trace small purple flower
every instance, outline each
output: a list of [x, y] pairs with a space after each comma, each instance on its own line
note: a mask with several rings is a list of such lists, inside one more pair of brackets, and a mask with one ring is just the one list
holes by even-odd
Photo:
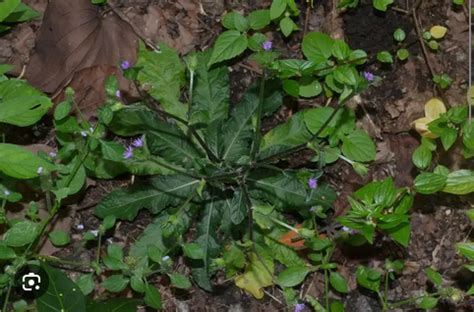
[[38, 167], [37, 172], [38, 175], [41, 175], [42, 174], [44, 170], [43, 167], [39, 166], [41, 167]]
[[268, 40], [266, 41], [262, 44], [262, 46], [265, 51], [268, 51], [272, 49], [272, 42]]
[[85, 138], [86, 138], [88, 134], [87, 133], [86, 131], [82, 131], [80, 132], [82, 137]]
[[133, 148], [132, 146], [128, 146], [125, 150], [123, 154], [123, 156], [125, 159], [129, 159], [133, 157]]
[[310, 189], [316, 189], [318, 185], [318, 183], [316, 182], [318, 182], [316, 178], [310, 178], [308, 181], [308, 185]]
[[11, 192], [8, 190], [4, 190], [4, 195], [7, 196], [11, 195]]
[[364, 77], [368, 82], [372, 82], [374, 80], [374, 76], [373, 73], [366, 71], [363, 72]]
[[305, 309], [305, 304], [303, 303], [299, 303], [295, 305], [294, 312], [299, 312], [303, 311], [304, 307]]
[[57, 153], [53, 151], [52, 150], [49, 154], [50, 157], [55, 158], [57, 155]]
[[136, 148], [138, 148], [143, 147], [144, 143], [142, 138], [138, 138], [134, 140], [133, 140], [131, 145]]
[[130, 63], [126, 60], [124, 60], [120, 65], [120, 66], [122, 70], [126, 70], [130, 68]]
[[115, 95], [117, 98], [121, 98], [121, 91], [119, 90], [118, 89], [115, 93]]

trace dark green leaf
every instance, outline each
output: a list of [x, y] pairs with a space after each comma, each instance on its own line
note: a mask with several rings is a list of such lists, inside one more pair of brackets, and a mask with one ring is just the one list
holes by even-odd
[[377, 270], [362, 266], [359, 266], [356, 271], [356, 279], [358, 284], [368, 289], [373, 291], [378, 292], [380, 288], [381, 277], [381, 273]]
[[389, 64], [393, 63], [393, 58], [390, 52], [384, 51], [380, 51], [382, 52], [378, 52], [376, 58], [377, 56], [377, 60], [383, 63], [389, 63]]
[[423, 144], [418, 147], [415, 150], [412, 155], [412, 160], [416, 167], [420, 169], [425, 169], [430, 165], [432, 158], [432, 153], [429, 148], [428, 148]]
[[0, 3], [0, 22], [3, 22], [18, 6], [21, 2], [21, 0], [5, 0], [1, 2]]
[[101, 285], [107, 290], [111, 292], [120, 292], [124, 290], [127, 286], [129, 282], [128, 278], [122, 275], [111, 275], [104, 280]]
[[102, 301], [90, 301], [87, 305], [87, 309], [84, 311], [91, 312], [137, 312], [137, 305], [143, 304], [141, 300], [125, 298], [115, 298]]
[[93, 274], [81, 274], [75, 281], [77, 285], [85, 296], [89, 295], [94, 289], [95, 287], [94, 279], [93, 278]]
[[233, 11], [228, 13], [223, 17], [222, 21], [222, 25], [226, 28], [232, 30], [236, 30], [242, 32], [248, 30], [249, 26], [249, 22], [244, 16], [237, 12]]
[[302, 47], [303, 52], [307, 59], [313, 61], [318, 64], [326, 62], [330, 58], [332, 54], [332, 48], [335, 41], [327, 35], [319, 32], [310, 32], [305, 36], [303, 40]]
[[425, 269], [425, 273], [428, 278], [431, 282], [437, 286], [441, 286], [443, 281], [441, 274], [440, 274], [432, 268], [430, 267], [429, 267]]
[[188, 243], [182, 245], [185, 256], [192, 259], [204, 259], [206, 255], [205, 255], [204, 251], [201, 246], [195, 243]]
[[230, 59], [239, 55], [244, 52], [248, 45], [248, 40], [246, 35], [242, 34], [238, 31], [234, 30], [229, 30], [220, 34], [215, 43], [211, 57], [209, 61], [208, 66], [212, 65], [219, 62]]
[[171, 282], [172, 286], [178, 288], [183, 289], [187, 289], [191, 287], [192, 286], [190, 280], [184, 275], [176, 273], [173, 273], [169, 275]]
[[46, 264], [42, 264], [42, 267], [48, 276], [48, 290], [35, 300], [38, 312], [48, 312], [55, 311], [59, 312], [63, 311], [74, 312], [81, 312], [86, 311], [86, 299], [77, 285], [67, 277], [67, 275], [60, 270], [50, 267]]
[[38, 224], [27, 220], [26, 220], [15, 223], [10, 229], [8, 229], [4, 235], [4, 240], [7, 246], [16, 247], [21, 247], [31, 243], [35, 240], [38, 234]]
[[371, 139], [368, 134], [361, 130], [357, 129], [352, 133], [347, 136], [348, 137], [343, 138], [343, 143], [341, 149], [342, 153], [351, 160], [361, 162], [366, 162], [373, 161], [375, 158], [376, 150], [375, 145]]
[[144, 300], [146, 305], [152, 308], [157, 309], [162, 309], [162, 304], [161, 295], [157, 289], [153, 286], [147, 284], [145, 288], [145, 295]]
[[95, 213], [98, 217], [103, 218], [107, 216], [112, 215], [119, 219], [132, 221], [140, 209], [145, 208], [156, 214], [170, 205], [176, 204], [178, 201], [186, 199], [190, 193], [194, 192], [199, 184], [200, 180], [180, 175], [173, 175], [171, 176], [159, 176], [153, 179], [151, 184], [141, 186], [137, 185], [126, 189], [118, 189], [113, 191], [104, 198], [95, 209]]
[[282, 287], [293, 287], [303, 282], [306, 276], [310, 271], [306, 266], [297, 266], [293, 267], [290, 267], [284, 270], [278, 275], [277, 279], [277, 283]]
[[250, 28], [254, 30], [259, 30], [264, 28], [269, 25], [271, 21], [270, 16], [270, 11], [268, 10], [255, 10], [250, 13], [247, 17], [248, 20], [250, 24]]
[[270, 16], [272, 20], [275, 19], [279, 18], [285, 11], [287, 4], [286, 0], [273, 0], [270, 9]]
[[56, 120], [60, 120], [68, 116], [71, 110], [72, 106], [70, 102], [68, 101], [64, 101], [60, 103], [59, 103], [55, 109], [54, 114], [55, 121]]
[[431, 173], [422, 173], [416, 177], [414, 183], [415, 189], [418, 193], [425, 194], [431, 194], [439, 191], [443, 189], [446, 185], [447, 177], [439, 174]]
[[418, 307], [424, 309], [430, 309], [435, 308], [438, 302], [438, 299], [433, 297], [428, 296], [424, 296], [417, 304]]
[[332, 55], [337, 59], [341, 61], [343, 61], [349, 58], [351, 54], [351, 50], [347, 44], [344, 41], [336, 39], [338, 40], [334, 40], [334, 43], [332, 47]]
[[446, 181], [446, 185], [442, 191], [445, 192], [458, 195], [463, 195], [468, 194], [474, 192], [474, 171], [462, 169], [449, 173]]
[[297, 26], [290, 17], [283, 17], [285, 18], [281, 19], [279, 24], [281, 31], [285, 37], [288, 37], [293, 31], [293, 30], [297, 29]]
[[64, 246], [70, 243], [70, 238], [69, 234], [65, 232], [60, 230], [55, 230], [57, 231], [53, 231], [48, 234], [49, 238], [54, 246]]
[[346, 281], [342, 275], [337, 272], [330, 272], [330, 278], [329, 280], [332, 287], [337, 291], [341, 293], [347, 293], [348, 291], [348, 286]]
[[42, 167], [44, 171], [51, 171], [55, 167], [43, 159], [33, 154], [32, 152], [17, 145], [4, 143], [0, 143], [0, 171], [9, 176], [19, 179], [28, 179], [38, 177], [38, 168]]

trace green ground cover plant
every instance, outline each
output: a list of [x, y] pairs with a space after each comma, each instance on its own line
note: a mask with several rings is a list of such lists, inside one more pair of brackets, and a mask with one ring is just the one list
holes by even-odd
[[[65, 100], [55, 106], [53, 115], [57, 152], [35, 154], [18, 145], [10, 144], [5, 134], [0, 145], [0, 221], [3, 237], [0, 241], [0, 295], [3, 311], [98, 311], [107, 308], [116, 311], [135, 311], [138, 304], [159, 310], [163, 307], [160, 293], [151, 280], [157, 276], [167, 277], [174, 289], [189, 289], [194, 284], [209, 292], [214, 291], [213, 278], [220, 273], [257, 299], [265, 297], [265, 287], [274, 286], [281, 288], [288, 307], [297, 311], [310, 306], [316, 311], [344, 311], [343, 296], [349, 292], [348, 284], [333, 257], [336, 247], [341, 244], [360, 246], [384, 238], [405, 249], [409, 244], [411, 232], [410, 211], [415, 197], [441, 192], [458, 195], [474, 193], [474, 172], [468, 168], [454, 170], [434, 157], [439, 149], [446, 151], [460, 145], [467, 160], [474, 156], [474, 127], [468, 118], [468, 106], [463, 103], [447, 110], [441, 100], [433, 99], [426, 104], [426, 117], [413, 121], [422, 138], [412, 157], [413, 163], [420, 172], [412, 186], [395, 187], [393, 176], [370, 182], [350, 194], [348, 213], [336, 218], [332, 212], [337, 193], [327, 182], [325, 171], [338, 160], [346, 161], [358, 175], [365, 176], [376, 155], [376, 145], [366, 131], [357, 127], [357, 113], [346, 103], [380, 79], [363, 68], [368, 54], [322, 32], [308, 32], [301, 41], [301, 58], [283, 58], [262, 30], [277, 26], [286, 38], [299, 29], [293, 20], [300, 12], [294, 0], [274, 0], [270, 8], [251, 12], [245, 16], [237, 12], [228, 12], [222, 19], [223, 31], [209, 49], [180, 56], [176, 50], [164, 44], [151, 51], [140, 42], [136, 64], [124, 60], [119, 66], [125, 77], [136, 85], [140, 93], [140, 101], [125, 105], [116, 77], [108, 77], [105, 87], [107, 97], [94, 122], [87, 120], [75, 103], [73, 89], [67, 89]], [[101, 226], [82, 235], [83, 243], [96, 247], [96, 258], [88, 264], [39, 254], [39, 246], [46, 239], [59, 248], [71, 242], [70, 232], [49, 230], [49, 225], [70, 198], [82, 190], [88, 178], [111, 179], [128, 174], [137, 178], [131, 185], [117, 188], [105, 196], [93, 211]], [[466, 291], [445, 283], [441, 275], [432, 268], [424, 270], [435, 290], [394, 303], [387, 297], [390, 284], [404, 268], [403, 260], [386, 259], [382, 269], [360, 265], [354, 273], [358, 285], [376, 294], [383, 311], [414, 305], [423, 309], [433, 308], [442, 300], [460, 301], [474, 292], [472, 287]], [[6, 77], [10, 65], [0, 65], [0, 123], [24, 127], [37, 123], [53, 106], [51, 99], [22, 80]], [[24, 266], [33, 264], [42, 267], [49, 279], [48, 290], [33, 302], [15, 296], [16, 275]], [[260, 78], [244, 91], [238, 104], [232, 105], [229, 64], [247, 56], [259, 65]], [[134, 222], [143, 209], [153, 215], [153, 220], [129, 248], [103, 240], [105, 235], [114, 231], [119, 221]], [[264, 132], [262, 128], [263, 119], [274, 116], [287, 97], [311, 99], [323, 97], [328, 105], [300, 110], [283, 122]], [[23, 199], [19, 181], [43, 196], [43, 203], [32, 200], [18, 216], [8, 218], [5, 206]], [[322, 273], [324, 289], [322, 298], [297, 296], [297, 288], [313, 273]], [[30, 9], [18, 2], [0, 23], [21, 22], [33, 17]], [[294, 157], [303, 151], [311, 151], [311, 159], [295, 169], [281, 165], [281, 161]], [[400, 62], [409, 57], [403, 45], [406, 35], [400, 27], [393, 34]], [[456, 245], [458, 252], [472, 262], [474, 258], [472, 241]], [[83, 269], [74, 281], [54, 264], [64, 264]], [[192, 274], [186, 275], [175, 271], [172, 263], [183, 257]], [[393, 63], [390, 52], [381, 51], [375, 57], [382, 63]], [[393, 1], [373, 1], [376, 10], [386, 11]], [[450, 86], [449, 79], [440, 74], [435, 81], [442, 88]], [[358, 1], [341, 1], [340, 7], [356, 8]], [[130, 288], [134, 299], [115, 296]], [[99, 288], [104, 290], [100, 298], [92, 296]], [[473, 270], [473, 264], [465, 264], [468, 270]], [[46, 209], [46, 216], [40, 214], [39, 209]]]

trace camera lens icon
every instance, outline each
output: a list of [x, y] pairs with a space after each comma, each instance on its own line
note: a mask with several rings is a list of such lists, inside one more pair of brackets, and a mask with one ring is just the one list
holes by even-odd
[[22, 276], [22, 281], [21, 285], [23, 290], [28, 292], [40, 290], [41, 286], [41, 276], [32, 272], [29, 272], [29, 273]]

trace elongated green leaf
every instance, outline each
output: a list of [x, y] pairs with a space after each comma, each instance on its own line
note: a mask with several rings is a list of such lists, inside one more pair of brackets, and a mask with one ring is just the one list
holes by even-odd
[[244, 52], [248, 45], [248, 40], [246, 35], [241, 33], [236, 30], [229, 30], [220, 34], [215, 43], [211, 57], [208, 64], [210, 66], [214, 64], [222, 61], [227, 60], [239, 55]]
[[247, 97], [242, 99], [242, 102], [237, 105], [233, 111], [230, 119], [224, 126], [221, 135], [222, 146], [221, 147], [222, 150], [220, 154], [225, 161], [235, 162], [241, 157], [249, 154], [252, 135], [251, 119], [258, 105], [258, 101], [254, 101], [254, 98]]
[[9, 14], [7, 18], [4, 19], [4, 22], [9, 23], [16, 23], [28, 21], [35, 18], [40, 16], [40, 14], [36, 11], [27, 5], [23, 3], [20, 3], [11, 14]]
[[73, 281], [68, 278], [66, 274], [59, 270], [48, 266], [47, 264], [42, 264], [42, 267], [48, 275], [48, 288], [46, 292], [36, 299], [36, 301], [38, 312], [61, 312], [65, 311], [72, 312], [81, 312], [86, 311], [86, 301], [85, 296], [81, 293], [80, 289]]
[[138, 305], [142, 304], [142, 301], [137, 299], [121, 298], [115, 298], [102, 301], [90, 301], [87, 305], [87, 309], [84, 311], [91, 312], [136, 312]]
[[[156, 220], [147, 226], [143, 232], [139, 237], [132, 245], [130, 249], [129, 255], [137, 259], [141, 259], [149, 254], [149, 249], [156, 249], [162, 252], [166, 251], [162, 238], [162, 225], [160, 221]], [[161, 256], [160, 259], [153, 259], [156, 260], [161, 260]]]
[[468, 194], [474, 192], [474, 172], [470, 170], [458, 170], [448, 174], [446, 182], [446, 185], [442, 191], [448, 193], [459, 195], [463, 195]]
[[287, 1], [285, 0], [273, 0], [270, 9], [270, 16], [272, 20], [275, 19], [279, 18], [285, 11], [287, 5]]
[[293, 267], [290, 267], [284, 270], [278, 275], [277, 280], [278, 284], [283, 287], [293, 287], [303, 282], [306, 276], [310, 271], [307, 266], [297, 266]]
[[210, 264], [211, 259], [219, 255], [219, 246], [217, 242], [217, 236], [216, 236], [219, 223], [222, 217], [222, 207], [223, 203], [216, 198], [211, 196], [211, 197], [205, 207], [202, 218], [198, 226], [197, 238], [195, 242], [200, 245], [204, 253], [204, 258], [201, 262], [195, 263], [192, 270], [193, 278], [200, 287], [211, 292], [212, 288], [210, 280], [211, 275]]
[[125, 189], [117, 189], [106, 196], [99, 204], [96, 208], [95, 213], [98, 217], [103, 218], [107, 216], [112, 215], [119, 219], [127, 220], [131, 221], [135, 218], [139, 210], [145, 208], [156, 214], [169, 206], [175, 204], [179, 201], [185, 200], [191, 193], [195, 191], [199, 184], [199, 180], [185, 176], [177, 175], [168, 176], [159, 176], [151, 181], [151, 185], [141, 186], [136, 186]]
[[334, 191], [324, 185], [320, 185], [316, 189], [309, 191], [306, 185], [300, 181], [297, 177], [290, 173], [285, 172], [284, 174], [279, 174], [259, 179], [249, 176], [248, 181], [253, 183], [253, 189], [258, 192], [252, 192], [256, 196], [264, 199], [276, 205], [277, 207], [297, 210], [306, 207], [318, 204], [326, 207], [330, 206], [336, 195]]
[[319, 32], [310, 32], [304, 37], [302, 45], [303, 54], [305, 55], [307, 59], [313, 61], [318, 64], [326, 62], [330, 58], [332, 54], [332, 48], [335, 41], [327, 35]]
[[447, 178], [446, 176], [438, 174], [425, 172], [426, 173], [422, 173], [416, 177], [414, 183], [415, 189], [418, 193], [425, 194], [431, 194], [437, 192], [441, 190], [446, 186]]
[[233, 224], [240, 224], [245, 218], [247, 209], [246, 208], [245, 200], [243, 192], [240, 190], [238, 190], [234, 192], [234, 197], [231, 199], [226, 199], [226, 208], [224, 209], [229, 209], [230, 211], [230, 217]]
[[30, 179], [38, 176], [38, 168], [42, 167], [41, 171], [50, 170], [55, 169], [53, 165], [35, 155], [31, 152], [17, 145], [4, 143], [0, 143], [0, 171], [9, 176], [19, 179]]
[[33, 124], [40, 120], [43, 115], [51, 108], [52, 104], [51, 100], [41, 92], [30, 86], [25, 81], [17, 80], [7, 80], [0, 82], [0, 122], [11, 124], [18, 126], [28, 126]]
[[295, 114], [286, 122], [277, 126], [263, 136], [260, 149], [261, 153], [260, 157], [264, 158], [279, 151], [287, 149], [307, 142], [311, 138], [311, 134], [306, 127], [304, 119], [305, 110]]
[[0, 22], [3, 22], [15, 9], [21, 2], [21, 0], [5, 0], [1, 2], [0, 3]]
[[193, 96], [190, 119], [191, 123], [203, 123], [207, 125], [216, 120], [222, 120], [228, 117], [230, 94], [229, 79], [227, 66], [223, 66], [209, 69], [207, 65], [210, 58], [211, 51], [208, 51], [197, 54], [198, 64], [196, 71], [196, 81]]
[[187, 106], [179, 101], [180, 95], [180, 90], [183, 86], [185, 81], [185, 68], [181, 61], [177, 52], [164, 44], [160, 44], [160, 53], [153, 51], [149, 51], [141, 44], [136, 67], [141, 68], [136, 79], [143, 85], [148, 85], [149, 93], [152, 97], [159, 101], [164, 110], [167, 112], [180, 117], [186, 120]]

